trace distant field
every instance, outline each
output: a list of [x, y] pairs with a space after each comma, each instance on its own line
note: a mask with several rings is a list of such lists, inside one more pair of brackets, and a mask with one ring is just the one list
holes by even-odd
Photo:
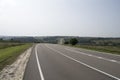
[[23, 43], [19, 43], [7, 42], [0, 42], [0, 49], [1, 49], [14, 46], [23, 45]]
[[[10, 64], [14, 62], [19, 55], [32, 45], [33, 44], [14, 44], [16, 43], [12, 44], [13, 43], [9, 44], [11, 45], [5, 44], [7, 46], [2, 47], [4, 46], [0, 46], [0, 70], [2, 70], [5, 66]], [[1, 44], [0, 43], [0, 45], [1, 45]]]
[[102, 52], [106, 52], [114, 54], [120, 54], [120, 46], [96, 46], [84, 45], [77, 45], [72, 47], [84, 48], [87, 49], [94, 50]]

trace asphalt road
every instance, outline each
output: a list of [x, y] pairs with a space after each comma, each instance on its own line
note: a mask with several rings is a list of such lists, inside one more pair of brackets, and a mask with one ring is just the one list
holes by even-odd
[[96, 52], [98, 51], [93, 51], [82, 49], [69, 47], [60, 45], [52, 44], [38, 44], [33, 48], [32, 53], [29, 60], [25, 71], [23, 80], [120, 80], [120, 57], [119, 55], [115, 55], [106, 53]]

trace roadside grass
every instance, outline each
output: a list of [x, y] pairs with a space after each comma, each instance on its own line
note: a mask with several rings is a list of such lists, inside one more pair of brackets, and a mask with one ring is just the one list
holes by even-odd
[[19, 55], [31, 46], [33, 45], [31, 44], [25, 44], [23, 45], [19, 45], [6, 48], [0, 49], [0, 71], [7, 65], [9, 65], [15, 61]]
[[115, 54], [119, 54], [120, 56], [120, 46], [99, 46], [85, 45], [74, 45], [76, 46], [68, 45], [70, 46], [80, 48], [88, 49], [89, 50], [93, 50], [97, 51], [110, 53]]

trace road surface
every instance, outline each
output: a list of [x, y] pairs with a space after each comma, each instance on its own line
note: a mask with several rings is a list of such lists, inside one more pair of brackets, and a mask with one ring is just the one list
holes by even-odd
[[82, 49], [70, 47], [54, 44], [38, 44], [33, 48], [32, 53], [29, 60], [25, 71], [23, 80], [120, 80], [120, 57], [119, 55], [115, 55], [106, 53], [96, 52], [98, 51], [93, 51]]

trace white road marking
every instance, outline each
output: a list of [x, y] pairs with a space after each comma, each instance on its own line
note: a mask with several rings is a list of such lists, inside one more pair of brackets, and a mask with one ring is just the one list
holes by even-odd
[[102, 59], [102, 57], [97, 57], [100, 59]]
[[115, 60], [110, 60], [113, 62], [118, 62]]
[[[112, 56], [119, 56], [120, 57], [120, 55], [117, 54], [111, 54], [106, 52], [94, 51], [94, 50], [90, 50], [90, 49], [84, 49], [84, 50], [87, 50], [87, 51], [97, 52], [97, 53], [102, 53], [102, 54], [112, 55]], [[79, 48], [76, 48], [76, 49], [79, 49]], [[83, 49], [83, 48], [82, 49]]]
[[89, 54], [88, 54], [81, 52], [73, 50], [66, 48], [65, 47], [66, 50], [77, 53], [89, 56], [93, 57], [104, 60], [116, 63], [120, 64], [120, 62], [115, 60], [110, 59], [97, 56]]
[[88, 56], [93, 56], [89, 54]]
[[41, 79], [41, 80], [45, 80], [43, 75], [42, 71], [38, 57], [37, 48], [37, 44], [35, 48], [35, 52], [37, 63], [38, 67]]
[[45, 45], [46, 47], [62, 55], [70, 59], [83, 65], [89, 68], [101, 73], [110, 77], [117, 80], [120, 80], [120, 78], [114, 76], [110, 74], [98, 69], [91, 66], [87, 64], [77, 60], [69, 56], [68, 56], [61, 52], [52, 48], [47, 46], [48, 45]]

